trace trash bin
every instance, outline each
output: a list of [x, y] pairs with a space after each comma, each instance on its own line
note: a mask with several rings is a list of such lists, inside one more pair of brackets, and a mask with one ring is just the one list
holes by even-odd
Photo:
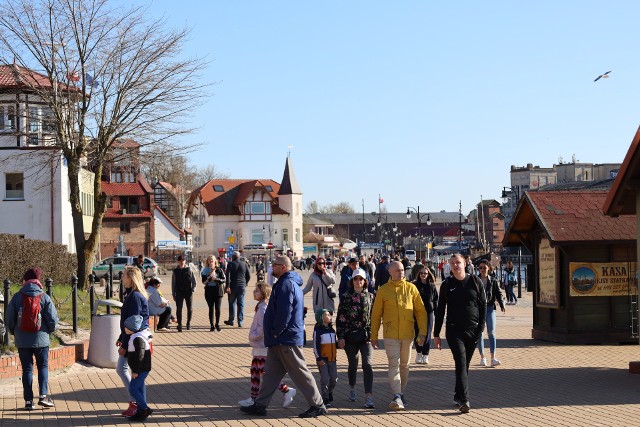
[[98, 309], [100, 305], [115, 307], [122, 307], [122, 303], [115, 300], [96, 300], [92, 319], [91, 330], [87, 362], [92, 365], [105, 368], [116, 368], [118, 357], [118, 348], [115, 344], [120, 335], [120, 315], [110, 314], [101, 315], [97, 314]]

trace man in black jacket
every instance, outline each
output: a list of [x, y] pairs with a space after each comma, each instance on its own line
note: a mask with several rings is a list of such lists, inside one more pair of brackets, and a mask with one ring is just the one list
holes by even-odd
[[465, 273], [465, 260], [461, 254], [453, 254], [449, 261], [453, 275], [445, 280], [441, 285], [435, 318], [434, 341], [436, 348], [441, 349], [441, 340], [439, 336], [443, 323], [446, 309], [447, 318], [446, 323], [446, 338], [455, 362], [455, 374], [456, 380], [454, 401], [462, 413], [468, 413], [470, 409], [468, 394], [468, 371], [471, 360], [478, 341], [482, 336], [486, 315], [486, 296], [482, 282], [476, 276]]
[[376, 290], [381, 286], [388, 282], [390, 278], [390, 275], [388, 271], [389, 267], [389, 259], [388, 255], [383, 255], [381, 263], [377, 265], [375, 272], [375, 288]]
[[234, 251], [232, 257], [232, 261], [228, 263], [226, 274], [226, 291], [228, 295], [229, 307], [229, 320], [223, 322], [227, 325], [234, 326], [236, 303], [237, 301], [237, 310], [238, 326], [242, 327], [243, 322], [244, 300], [246, 287], [251, 277], [247, 263], [239, 259], [241, 253]]

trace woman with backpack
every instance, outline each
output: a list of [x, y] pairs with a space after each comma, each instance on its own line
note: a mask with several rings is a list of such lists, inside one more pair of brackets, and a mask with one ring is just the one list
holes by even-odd
[[507, 298], [507, 305], [518, 305], [518, 300], [514, 292], [514, 288], [517, 283], [517, 278], [515, 270], [512, 261], [508, 261], [505, 269], [504, 282]]
[[141, 328], [145, 329], [149, 327], [149, 314], [148, 301], [149, 295], [144, 285], [141, 270], [134, 266], [126, 266], [122, 277], [123, 285], [125, 289], [125, 298], [121, 309], [120, 330], [121, 332], [116, 344], [119, 356], [116, 367], [116, 372], [120, 377], [127, 391], [129, 398], [129, 405], [127, 409], [122, 412], [122, 416], [131, 417], [137, 413], [137, 404], [135, 399], [130, 391], [131, 375], [128, 363], [127, 352], [130, 337], [125, 330], [125, 320], [133, 316], [140, 316], [143, 318]]
[[58, 315], [54, 305], [48, 295], [44, 293], [40, 281], [42, 271], [38, 268], [32, 268], [24, 273], [22, 288], [12, 298], [7, 308], [6, 317], [6, 326], [15, 337], [15, 344], [18, 349], [22, 370], [23, 395], [25, 402], [25, 410], [32, 410], [34, 397], [32, 388], [33, 376], [33, 360], [35, 356], [38, 372], [39, 396], [38, 405], [48, 408], [55, 406], [52, 400], [48, 395], [48, 365], [50, 334], [55, 331], [58, 321]]

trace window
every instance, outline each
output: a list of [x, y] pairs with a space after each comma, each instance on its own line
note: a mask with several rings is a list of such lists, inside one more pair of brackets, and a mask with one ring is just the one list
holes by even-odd
[[269, 233], [261, 228], [258, 229], [253, 229], [251, 232], [251, 244], [261, 244], [265, 243], [265, 233]]
[[130, 233], [131, 231], [130, 227], [130, 223], [120, 223], [120, 232], [126, 233]]
[[224, 187], [221, 185], [214, 185], [213, 188], [215, 192], [224, 192]]
[[136, 197], [120, 196], [120, 208], [124, 211], [129, 214], [139, 214], [140, 212], [138, 201], [138, 198]]
[[263, 202], [251, 202], [251, 214], [265, 214], [265, 203]]
[[296, 228], [295, 231], [295, 236], [296, 242], [300, 242], [301, 241], [300, 238], [300, 228]]
[[5, 198], [11, 200], [24, 200], [24, 181], [22, 173], [6, 173], [5, 176], [6, 187], [6, 191]]
[[271, 192], [273, 192], [273, 189], [271, 185], [266, 185], [268, 186], [265, 186], [266, 191]]
[[282, 229], [282, 237], [283, 243], [287, 242], [289, 240], [288, 235], [288, 229]]

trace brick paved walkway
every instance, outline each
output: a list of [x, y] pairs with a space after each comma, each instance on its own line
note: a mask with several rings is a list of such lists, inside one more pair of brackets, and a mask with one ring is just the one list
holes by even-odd
[[[331, 408], [328, 416], [309, 421], [296, 417], [308, 407], [302, 396], [297, 395], [291, 408], [281, 409], [281, 399], [276, 394], [265, 418], [251, 418], [239, 412], [236, 402], [249, 396], [249, 379], [250, 349], [246, 342], [254, 305], [251, 301], [246, 304], [245, 328], [226, 327], [219, 333], [209, 331], [202, 286], [197, 293], [192, 331], [155, 334], [154, 368], [148, 380], [148, 401], [155, 410], [147, 425], [178, 426], [214, 425], [231, 426], [309, 425], [349, 426], [358, 425], [412, 426], [420, 424], [457, 426], [640, 426], [640, 376], [628, 374], [628, 361], [640, 359], [638, 346], [564, 346], [531, 339], [531, 295], [527, 294], [519, 307], [508, 306], [507, 315], [497, 314], [498, 356], [504, 364], [497, 368], [478, 367], [479, 358], [475, 357], [470, 374], [471, 414], [462, 415], [452, 405], [454, 381], [453, 360], [448, 349], [431, 351], [429, 367], [412, 365], [406, 396], [409, 404], [405, 412], [392, 412], [386, 409], [391, 396], [386, 379], [386, 359], [384, 350], [374, 351], [374, 398], [378, 408], [369, 410], [363, 408], [362, 374], [358, 376], [359, 401], [349, 402], [346, 375], [346, 356], [339, 350], [339, 381], [335, 394], [335, 407]], [[128, 421], [117, 414], [125, 407], [126, 393], [114, 370], [77, 364], [64, 372], [52, 373], [50, 383], [56, 409], [24, 412], [20, 380], [0, 382], [1, 426], [77, 426], [128, 425]], [[307, 346], [304, 351], [308, 361], [313, 360], [311, 347]], [[307, 316], [307, 331], [310, 338], [313, 319]], [[223, 303], [223, 318], [228, 306]], [[312, 370], [317, 378], [317, 369], [313, 365]]]

